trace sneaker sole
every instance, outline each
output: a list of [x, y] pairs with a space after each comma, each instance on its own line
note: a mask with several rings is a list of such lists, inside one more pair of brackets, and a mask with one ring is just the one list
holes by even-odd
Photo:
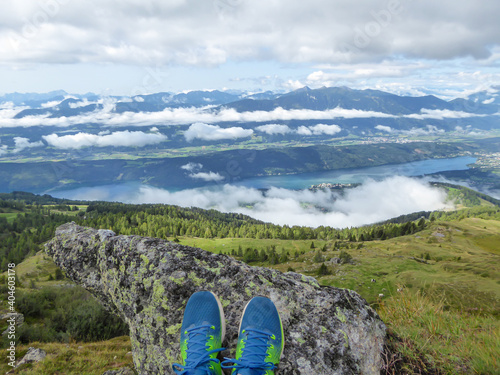
[[214, 293], [209, 291], [215, 298], [219, 307], [219, 308], [221, 323], [222, 332], [221, 337], [221, 345], [224, 340], [226, 331], [226, 326], [225, 317], [222, 304], [221, 303], [218, 297]]

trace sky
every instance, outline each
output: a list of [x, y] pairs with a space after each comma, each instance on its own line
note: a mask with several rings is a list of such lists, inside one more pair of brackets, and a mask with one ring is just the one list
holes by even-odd
[[444, 98], [462, 97], [500, 84], [500, 2], [489, 0], [247, 0], [98, 0], [3, 0], [0, 5], [0, 94], [12, 92], [44, 92], [60, 89], [73, 93], [93, 92], [102, 95], [134, 95], [165, 91], [175, 92], [204, 89], [260, 91], [288, 91], [302, 87], [344, 86], [385, 90], [399, 94], [418, 95], [432, 93]]

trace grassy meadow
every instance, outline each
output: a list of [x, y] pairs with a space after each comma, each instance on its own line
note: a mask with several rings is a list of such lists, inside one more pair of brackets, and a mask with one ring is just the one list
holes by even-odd
[[[215, 253], [238, 254], [239, 249], [275, 250], [280, 255], [286, 255], [287, 260], [278, 264], [252, 261], [251, 265], [270, 267], [286, 272], [291, 270], [316, 277], [322, 285], [353, 289], [366, 299], [377, 311], [388, 327], [389, 339], [385, 356], [385, 374], [477, 374], [492, 375], [500, 373], [500, 313], [500, 221], [475, 218], [466, 218], [461, 220], [441, 221], [428, 221], [427, 228], [414, 234], [382, 241], [352, 242], [323, 241], [232, 238], [206, 238], [177, 237], [181, 244], [198, 247]], [[26, 365], [15, 374], [101, 374], [106, 370], [133, 365], [128, 337], [118, 337], [110, 340], [92, 343], [75, 342], [71, 340], [67, 343], [34, 343], [19, 345], [16, 352], [20, 358], [30, 345], [47, 351], [47, 358], [39, 364]], [[68, 280], [53, 280], [57, 267], [42, 251], [20, 263], [16, 268], [21, 285], [17, 292], [29, 292], [35, 289], [70, 283]], [[8, 367], [2, 362], [0, 371], [8, 371]]]

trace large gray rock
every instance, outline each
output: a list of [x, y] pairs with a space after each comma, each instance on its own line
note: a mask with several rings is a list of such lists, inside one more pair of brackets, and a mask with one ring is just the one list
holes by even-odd
[[38, 348], [30, 347], [29, 347], [27, 352], [23, 358], [18, 362], [14, 368], [14, 369], [28, 363], [37, 362], [44, 360], [46, 356], [46, 352], [43, 350]]
[[295, 273], [283, 273], [266, 268], [252, 267], [228, 257], [158, 239], [133, 236], [117, 236], [109, 232], [99, 231], [69, 223], [58, 228], [54, 239], [46, 245], [46, 251], [65, 272], [67, 276], [91, 292], [106, 306], [118, 313], [129, 325], [135, 366], [139, 374], [155, 375], [172, 372], [170, 363], [180, 361], [179, 336], [184, 308], [189, 297], [196, 291], [206, 289], [218, 295], [224, 307], [227, 329], [224, 356], [234, 357], [240, 318], [245, 305], [253, 296], [262, 295], [272, 299], [280, 312], [285, 332], [285, 350], [277, 374], [378, 374], [382, 365], [382, 354], [385, 337], [385, 326], [378, 316], [357, 293], [349, 290], [320, 286], [315, 279]]

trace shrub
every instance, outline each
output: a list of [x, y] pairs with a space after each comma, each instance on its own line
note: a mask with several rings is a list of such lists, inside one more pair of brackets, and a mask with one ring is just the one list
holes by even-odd
[[322, 263], [317, 272], [318, 275], [320, 276], [329, 275], [330, 273], [327, 266], [323, 263]]
[[62, 280], [64, 279], [64, 275], [61, 269], [57, 268], [55, 272], [55, 279], [58, 280]]
[[90, 341], [107, 340], [113, 337], [120, 336], [128, 334], [128, 328], [125, 323], [115, 316], [106, 311], [101, 305], [92, 300], [89, 300], [80, 305], [78, 309], [72, 310], [68, 317], [68, 321], [67, 328], [72, 338], [78, 341]]
[[[34, 341], [46, 342], [57, 341], [67, 341], [71, 338], [80, 341], [92, 341], [107, 340], [114, 337], [128, 334], [128, 327], [120, 318], [106, 311], [102, 305], [84, 289], [79, 287], [63, 288], [50, 287], [20, 294], [16, 302], [19, 311], [32, 320], [25, 323], [18, 330], [20, 343], [28, 343]], [[37, 319], [33, 324], [32, 319]]]
[[323, 256], [320, 252], [321, 251], [317, 251], [313, 259], [313, 262], [318, 263], [324, 262], [324, 260], [325, 260]]
[[352, 256], [348, 253], [345, 251], [341, 251], [339, 257], [342, 264], [348, 263], [352, 263]]

